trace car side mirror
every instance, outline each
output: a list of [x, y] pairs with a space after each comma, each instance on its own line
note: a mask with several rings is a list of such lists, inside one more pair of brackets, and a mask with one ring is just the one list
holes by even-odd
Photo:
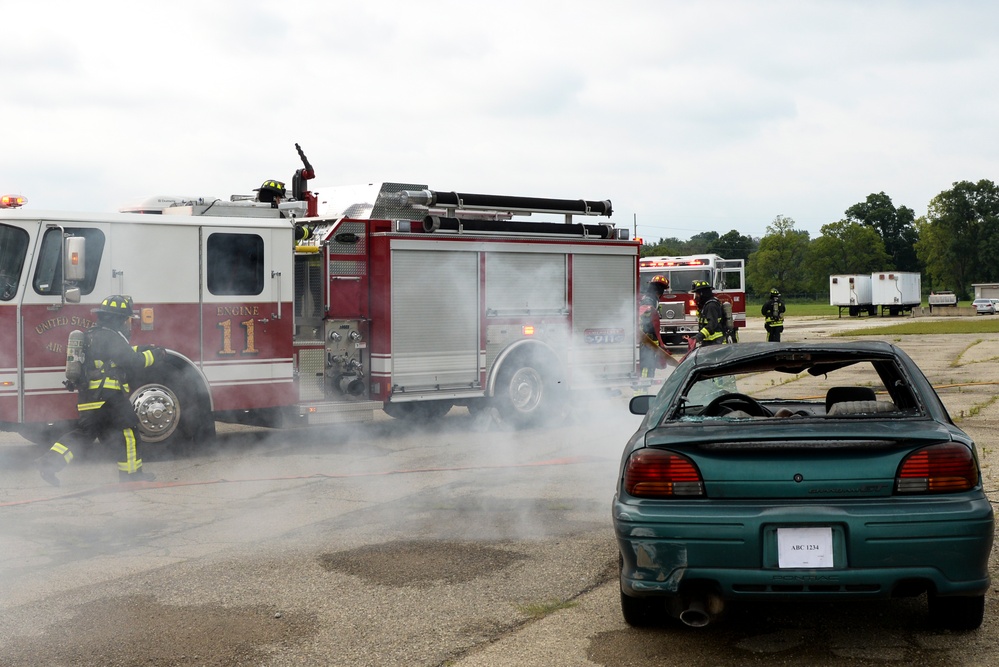
[[644, 415], [648, 413], [652, 400], [655, 396], [648, 394], [634, 396], [629, 403], [629, 409], [632, 414], [640, 415]]

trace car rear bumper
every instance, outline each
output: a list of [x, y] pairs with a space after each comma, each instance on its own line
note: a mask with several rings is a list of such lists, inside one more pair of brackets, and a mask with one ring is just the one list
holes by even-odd
[[[989, 589], [988, 561], [993, 539], [993, 510], [986, 496], [979, 492], [953, 497], [893, 498], [824, 505], [701, 501], [623, 503], [615, 498], [613, 519], [622, 560], [621, 583], [623, 593], [634, 596], [678, 594], [692, 588], [712, 590], [729, 599], [786, 596], [833, 596], [847, 598], [878, 598], [929, 590], [941, 595], [978, 595]], [[777, 528], [829, 527], [832, 537], [832, 566], [813, 568], [779, 567]]]

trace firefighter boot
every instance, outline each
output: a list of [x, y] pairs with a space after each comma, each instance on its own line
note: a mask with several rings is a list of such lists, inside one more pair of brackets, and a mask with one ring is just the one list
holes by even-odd
[[43, 480], [53, 486], [60, 487], [60, 481], [56, 475], [64, 466], [58, 460], [47, 453], [37, 461], [40, 474]]
[[119, 471], [119, 482], [125, 483], [130, 482], [150, 482], [155, 480], [155, 474], [143, 471], [141, 468], [132, 474], [125, 471]]
[[56, 474], [64, 468], [72, 460], [73, 456], [72, 452], [64, 445], [60, 443], [55, 443], [52, 448], [38, 459], [38, 468], [42, 479], [51, 485], [56, 487], [60, 486], [60, 482]]

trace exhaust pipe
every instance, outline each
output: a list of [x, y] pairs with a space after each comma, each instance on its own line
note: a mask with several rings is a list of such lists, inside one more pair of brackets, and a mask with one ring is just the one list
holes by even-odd
[[724, 608], [724, 602], [718, 595], [708, 595], [707, 596], [695, 598], [686, 609], [680, 613], [679, 618], [686, 626], [699, 628], [705, 627], [721, 614]]

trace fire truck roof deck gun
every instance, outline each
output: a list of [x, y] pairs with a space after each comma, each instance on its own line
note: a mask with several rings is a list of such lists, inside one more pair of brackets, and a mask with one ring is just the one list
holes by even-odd
[[[69, 333], [94, 326], [91, 310], [107, 293], [131, 294], [140, 317], [131, 337], [133, 345], [154, 341], [168, 349], [167, 364], [157, 364], [134, 385], [131, 397], [144, 440], [183, 449], [213, 435], [216, 420], [279, 427], [369, 420], [380, 410], [395, 418], [434, 420], [460, 404], [474, 413], [495, 408], [503, 419], [521, 426], [562, 413], [572, 395], [629, 386], [637, 377], [637, 318], [638, 244], [608, 221], [584, 225], [575, 218], [612, 215], [611, 202], [472, 194], [431, 190], [422, 184], [375, 183], [351, 187], [307, 189], [315, 172], [296, 143], [304, 167], [295, 173], [290, 194], [279, 181], [266, 181], [257, 197], [159, 197], [113, 214], [40, 213], [21, 208], [0, 213], [0, 429], [18, 431], [31, 440], [45, 441], [76, 417], [75, 397], [63, 387]], [[554, 221], [515, 220], [543, 212]]]

